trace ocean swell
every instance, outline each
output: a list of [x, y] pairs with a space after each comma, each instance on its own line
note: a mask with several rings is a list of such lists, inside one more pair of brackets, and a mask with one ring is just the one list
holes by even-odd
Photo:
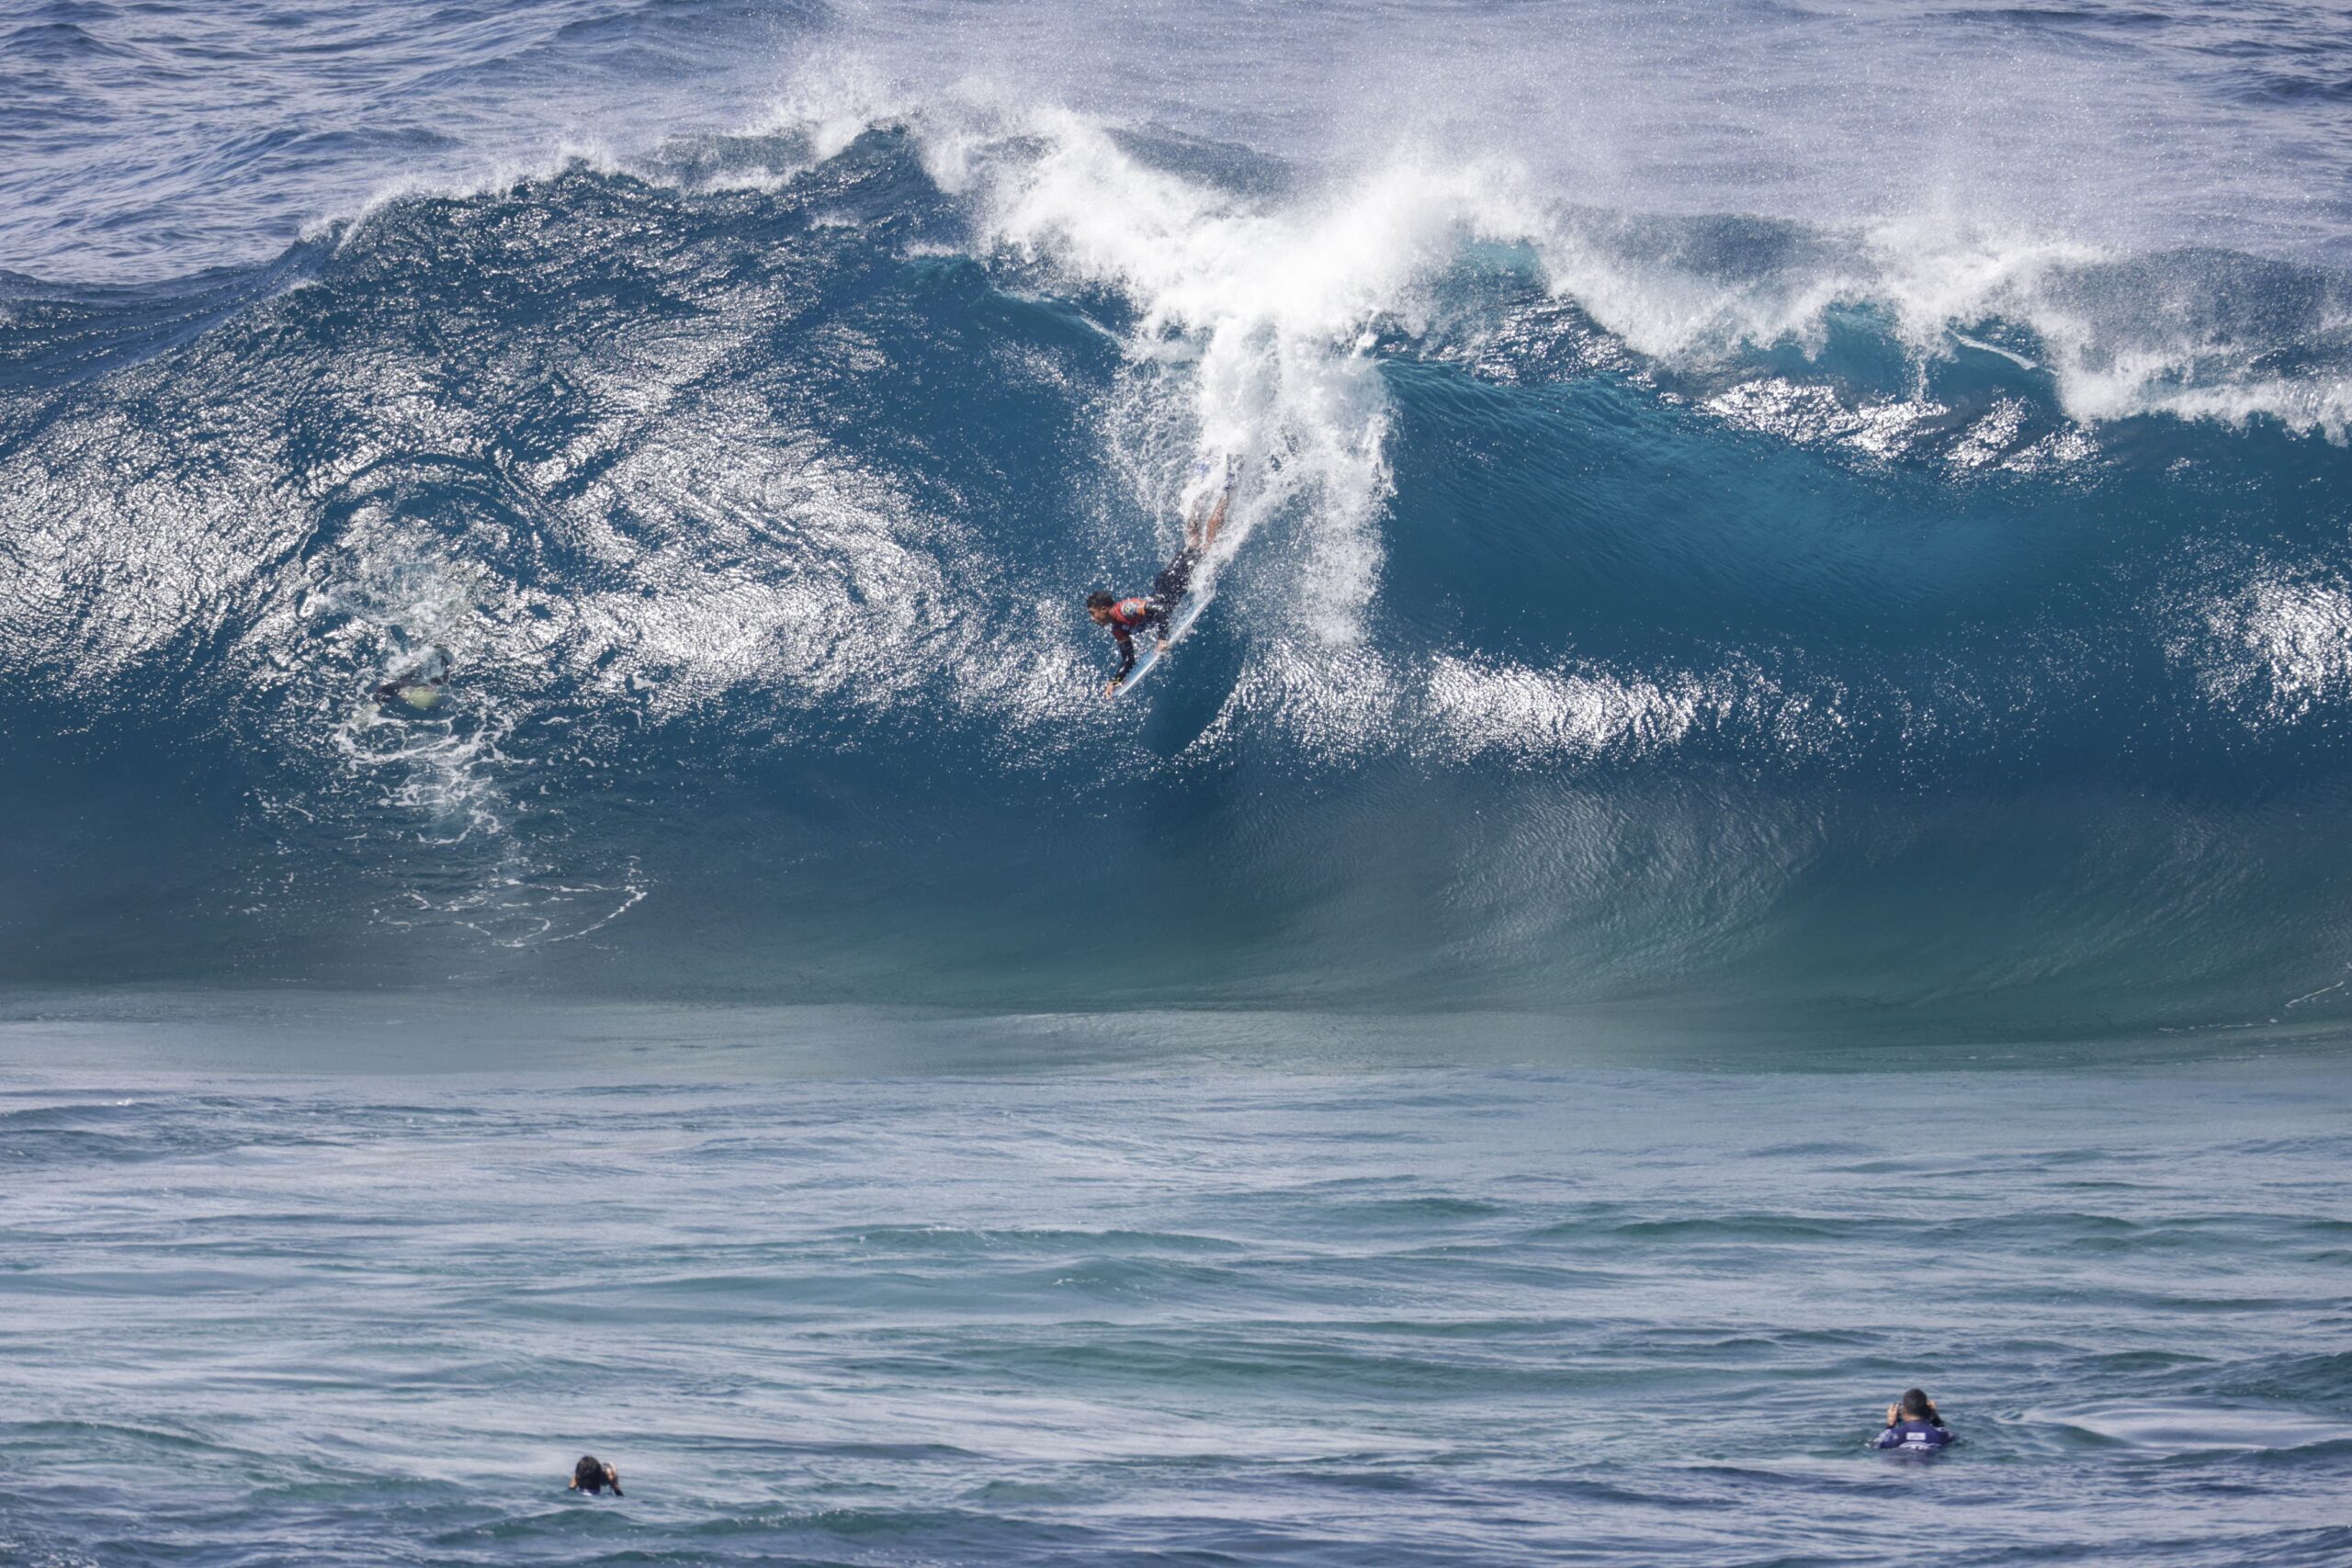
[[[8, 979], [120, 976], [123, 887], [164, 863], [138, 976], [247, 974], [329, 985], [401, 980], [1046, 1006], [1197, 1002], [1637, 1008], [1971, 1033], [2256, 1024], [2338, 979], [2347, 958], [2333, 897], [2347, 698], [2344, 279], [2317, 268], [2203, 250], [2135, 254], [1946, 231], [1616, 213], [1562, 199], [1525, 167], [1414, 149], [1339, 174], [990, 95], [913, 102], [848, 84], [793, 96], [750, 130], [377, 205], [258, 265], [156, 287], [12, 283], [0, 323], [0, 715], [17, 751]], [[1172, 547], [1202, 454], [1230, 454], [1242, 474], [1203, 628], [1138, 701], [1102, 703], [1106, 642], [1075, 608], [1088, 588], [1139, 584]], [[409, 713], [368, 693], [423, 671], [449, 676], [439, 705]]]

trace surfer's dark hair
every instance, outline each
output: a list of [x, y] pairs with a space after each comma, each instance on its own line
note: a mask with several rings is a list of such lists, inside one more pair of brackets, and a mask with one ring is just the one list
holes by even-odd
[[1914, 1387], [1905, 1392], [1901, 1397], [1901, 1408], [1904, 1416], [1914, 1418], [1933, 1420], [1936, 1416], [1933, 1403], [1923, 1390]]
[[1114, 607], [1117, 603], [1116, 597], [1109, 592], [1097, 590], [1088, 594], [1085, 604], [1089, 609], [1105, 609]]
[[609, 1486], [616, 1495], [621, 1495], [617, 1482], [609, 1477], [608, 1468], [593, 1455], [585, 1455], [579, 1460], [575, 1467], [572, 1482], [573, 1488], [597, 1494]]

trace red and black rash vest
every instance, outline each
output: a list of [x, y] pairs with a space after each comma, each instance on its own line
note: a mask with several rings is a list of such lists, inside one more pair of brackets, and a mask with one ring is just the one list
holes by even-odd
[[1153, 599], [1139, 596], [1123, 599], [1111, 608], [1109, 626], [1119, 647], [1123, 659], [1114, 681], [1123, 681], [1133, 668], [1137, 657], [1133, 639], [1134, 632], [1157, 624], [1164, 624], [1167, 618], [1166, 607]]

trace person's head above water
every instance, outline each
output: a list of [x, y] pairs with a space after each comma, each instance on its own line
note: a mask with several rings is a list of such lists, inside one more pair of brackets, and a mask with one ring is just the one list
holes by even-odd
[[1888, 1422], [1891, 1427], [1901, 1421], [1924, 1421], [1941, 1426], [1941, 1421], [1934, 1403], [1923, 1390], [1915, 1387], [1905, 1392], [1897, 1404], [1889, 1408]]
[[571, 1489], [597, 1494], [607, 1488], [616, 1496], [622, 1495], [616, 1467], [601, 1461], [592, 1455], [584, 1455], [576, 1462], [571, 1482]]
[[1881, 1450], [1896, 1450], [1907, 1452], [1938, 1451], [1957, 1440], [1945, 1424], [1933, 1400], [1920, 1388], [1905, 1390], [1897, 1402], [1885, 1407], [1885, 1428], [1872, 1440], [1871, 1447]]
[[1118, 602], [1114, 595], [1107, 592], [1099, 590], [1090, 593], [1085, 602], [1091, 616], [1097, 624], [1108, 624], [1112, 612]]

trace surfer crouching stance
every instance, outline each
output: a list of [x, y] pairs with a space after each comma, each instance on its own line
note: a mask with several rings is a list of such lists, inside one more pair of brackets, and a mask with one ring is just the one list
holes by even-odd
[[1184, 545], [1155, 579], [1148, 594], [1123, 599], [1102, 590], [1090, 593], [1086, 602], [1091, 620], [1111, 629], [1123, 658], [1118, 670], [1105, 688], [1105, 696], [1115, 694], [1137, 660], [1134, 634], [1148, 627], [1159, 629], [1159, 649], [1166, 649], [1165, 629], [1174, 609], [1190, 588], [1192, 577], [1221, 529], [1232, 496], [1230, 479], [1210, 505], [1197, 506], [1186, 524]]

